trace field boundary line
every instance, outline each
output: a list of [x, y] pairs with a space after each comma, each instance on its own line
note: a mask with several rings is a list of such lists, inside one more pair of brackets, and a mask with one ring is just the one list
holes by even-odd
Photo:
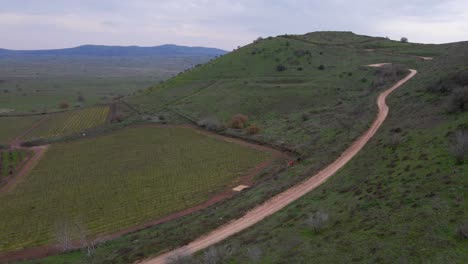
[[388, 95], [411, 79], [417, 74], [416, 70], [410, 69], [410, 73], [391, 87], [378, 96], [377, 103], [379, 111], [370, 128], [365, 132], [346, 149], [340, 156], [340, 157], [317, 173], [311, 176], [304, 181], [278, 194], [252, 209], [242, 216], [227, 223], [181, 247], [175, 249], [164, 253], [151, 259], [147, 259], [139, 262], [145, 264], [162, 264], [167, 263], [170, 258], [175, 256], [191, 254], [209, 247], [218, 243], [229, 237], [247, 229], [258, 223], [299, 199], [322, 184], [336, 173], [361, 151], [368, 142], [376, 133], [387, 117], [390, 109], [386, 103], [386, 99]]
[[[288, 153], [263, 145], [256, 144], [242, 140], [225, 136], [208, 131], [192, 125], [173, 125], [151, 124], [141, 124], [126, 127], [132, 129], [144, 127], [165, 128], [173, 127], [178, 128], [192, 129], [197, 133], [201, 133], [206, 136], [222, 141], [240, 145], [244, 147], [252, 148], [261, 151], [271, 153], [271, 158], [259, 163], [232, 182], [233, 186], [229, 186], [221, 190], [207, 200], [199, 204], [145, 223], [111, 233], [100, 235], [95, 239], [99, 244], [122, 236], [131, 233], [183, 217], [205, 209], [220, 202], [240, 194], [232, 189], [234, 185], [244, 184], [245, 185], [254, 186], [254, 178], [266, 169], [271, 168], [275, 161], [290, 158]], [[20, 260], [40, 258], [64, 252], [59, 246], [52, 244], [4, 252], [0, 252], [0, 263]], [[81, 241], [73, 241], [70, 250], [79, 249], [83, 247]], [[44, 152], [37, 158], [37, 162], [45, 152], [49, 145], [24, 149], [39, 149]], [[269, 174], [274, 175], [285, 169], [284, 165], [270, 171]]]

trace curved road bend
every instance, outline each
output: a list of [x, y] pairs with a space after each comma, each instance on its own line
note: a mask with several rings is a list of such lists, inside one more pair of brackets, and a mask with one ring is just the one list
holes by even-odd
[[[377, 103], [379, 111], [377, 116], [369, 129], [355, 141], [352, 144], [349, 148], [344, 151], [338, 159], [308, 179], [275, 196], [249, 211], [241, 217], [225, 224], [205, 235], [200, 237], [186, 245], [151, 259], [144, 260], [139, 263], [150, 264], [162, 264], [167, 262], [170, 257], [180, 255], [192, 254], [215, 244], [252, 226], [297, 200], [323, 183], [351, 160], [366, 144], [375, 134], [386, 118], [390, 109], [385, 102], [388, 95], [411, 79], [417, 74], [416, 70], [411, 69], [409, 74], [389, 89], [381, 93], [377, 99]], [[367, 65], [373, 67], [379, 67], [385, 64]]]

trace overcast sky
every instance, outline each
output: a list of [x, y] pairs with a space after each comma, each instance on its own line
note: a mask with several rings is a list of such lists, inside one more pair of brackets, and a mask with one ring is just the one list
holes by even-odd
[[336, 30], [376, 36], [387, 36], [395, 40], [405, 35], [411, 42], [440, 43], [468, 40], [468, 0], [330, 0], [153, 0], [0, 0], [0, 47], [12, 49], [42, 49], [70, 47], [85, 44], [152, 46], [169, 43], [184, 45], [217, 47], [229, 50], [247, 44], [259, 36], [273, 36], [283, 34], [301, 34], [314, 31]]

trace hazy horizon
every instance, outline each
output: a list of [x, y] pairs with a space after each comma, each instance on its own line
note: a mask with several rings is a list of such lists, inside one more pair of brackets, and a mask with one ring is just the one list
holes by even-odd
[[265, 37], [286, 34], [301, 34], [317, 31], [351, 31], [357, 34], [383, 37], [387, 36], [395, 40], [405, 36], [412, 42], [425, 43], [444, 43], [468, 40], [468, 2], [460, 0], [437, 1], [433, 0], [425, 1], [420, 0], [408, 1], [401, 0], [379, 1], [362, 0], [350, 3], [342, 0], [333, 0], [326, 3], [307, 0], [283, 1], [268, 1], [264, 0], [252, 1], [242, 0], [232, 3], [226, 0], [215, 1], [197, 0], [159, 1], [141, 0], [118, 2], [107, 0], [100, 1], [82, 0], [70, 2], [59, 1], [31, 0], [6, 1], [0, 0], [0, 34], [8, 37], [2, 40], [1, 48], [19, 50], [30, 50], [68, 48], [87, 44], [117, 46], [155, 46], [170, 44], [219, 48], [229, 50], [249, 43], [260, 36]]

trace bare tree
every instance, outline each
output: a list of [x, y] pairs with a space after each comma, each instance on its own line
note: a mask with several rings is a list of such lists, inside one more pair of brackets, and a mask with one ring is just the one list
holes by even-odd
[[305, 222], [306, 222], [306, 224], [316, 232], [317, 232], [324, 226], [327, 221], [329, 217], [328, 213], [320, 211], [317, 211], [317, 212], [310, 214], [309, 215]]
[[250, 262], [255, 263], [259, 263], [261, 259], [263, 254], [262, 250], [258, 247], [256, 246], [252, 246], [247, 249], [246, 255]]
[[458, 130], [455, 135], [455, 139], [452, 145], [451, 146], [451, 150], [456, 159], [457, 163], [462, 164], [464, 161], [468, 153], [468, 134], [467, 132], [462, 130]]
[[72, 228], [70, 222], [65, 218], [57, 221], [56, 220], [55, 227], [55, 234], [58, 245], [63, 251], [67, 251], [67, 250], [71, 249], [72, 243]]
[[463, 238], [468, 239], [468, 224], [464, 224], [460, 226], [458, 230], [459, 235]]
[[166, 259], [166, 263], [169, 264], [189, 264], [194, 263], [192, 256], [188, 251], [184, 250], [179, 250], [175, 252]]
[[90, 235], [88, 230], [85, 226], [83, 222], [83, 221], [76, 220], [74, 223], [74, 226], [76, 229], [78, 237], [82, 246], [86, 252], [87, 256], [90, 257], [94, 255], [96, 248], [97, 241], [93, 239]]
[[225, 263], [228, 261], [229, 257], [231, 257], [237, 249], [237, 247], [232, 245], [225, 245], [223, 246], [215, 246], [211, 247], [204, 251], [203, 259], [203, 263], [208, 264], [212, 264]]

